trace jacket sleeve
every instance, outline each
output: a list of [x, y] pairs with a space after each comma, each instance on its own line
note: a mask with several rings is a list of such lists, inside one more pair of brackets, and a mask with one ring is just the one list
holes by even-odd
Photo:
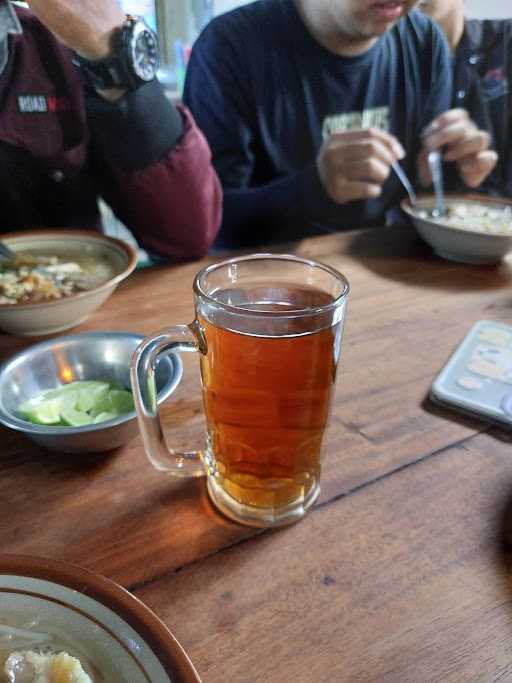
[[153, 80], [116, 103], [107, 102], [94, 94], [88, 94], [87, 108], [91, 134], [90, 146], [100, 193], [121, 221], [131, 230], [142, 246], [163, 256], [183, 259], [203, 257], [215, 238], [221, 221], [222, 195], [219, 181], [211, 163], [211, 155], [207, 142], [186, 108], [173, 106], [167, 99], [159, 83]]

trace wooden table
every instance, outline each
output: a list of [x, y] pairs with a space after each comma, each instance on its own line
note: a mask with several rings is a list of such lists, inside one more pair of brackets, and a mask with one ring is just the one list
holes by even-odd
[[[0, 535], [2, 552], [44, 555], [69, 560], [102, 573], [131, 590], [162, 618], [186, 649], [206, 683], [447, 682], [512, 680], [512, 578], [508, 543], [512, 536], [512, 452], [509, 432], [431, 405], [427, 398], [431, 381], [474, 322], [482, 318], [512, 323], [512, 263], [490, 268], [459, 265], [435, 259], [410, 229], [388, 228], [317, 238], [286, 247], [337, 267], [350, 279], [352, 289], [333, 419], [326, 439], [321, 500], [305, 520], [294, 526], [269, 533], [236, 525], [212, 510], [201, 480], [176, 481], [154, 471], [146, 460], [139, 437], [112, 455], [83, 458], [47, 454], [13, 431], [1, 430]], [[145, 333], [192, 319], [191, 281], [201, 263], [141, 271], [130, 278], [81, 330], [129, 330]], [[183, 424], [198, 446], [202, 431], [197, 359], [192, 358], [176, 401], [163, 411], [171, 440], [179, 437], [171, 425]], [[1, 359], [33, 341], [0, 337]]]

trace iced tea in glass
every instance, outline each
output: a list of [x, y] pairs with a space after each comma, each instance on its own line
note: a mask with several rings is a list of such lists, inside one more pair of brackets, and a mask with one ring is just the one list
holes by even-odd
[[[321, 445], [329, 415], [338, 362], [349, 287], [346, 279], [337, 271], [323, 264], [290, 255], [255, 254], [209, 266], [198, 274], [194, 282], [196, 318], [191, 325], [173, 328], [143, 342], [136, 357], [132, 372], [134, 391], [142, 434], [148, 455], [155, 466], [182, 476], [206, 474], [209, 494], [213, 502], [223, 513], [240, 522], [260, 526], [285, 524], [301, 518], [317, 498], [320, 488]], [[168, 453], [155, 409], [151, 412], [148, 378], [158, 354], [170, 350], [197, 350], [200, 355], [203, 401], [207, 424], [206, 447], [201, 453]]]

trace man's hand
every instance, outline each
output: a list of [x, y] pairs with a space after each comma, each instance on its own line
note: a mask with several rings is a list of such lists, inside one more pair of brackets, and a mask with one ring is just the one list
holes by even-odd
[[444, 113], [435, 119], [426, 129], [424, 135], [424, 148], [418, 159], [419, 174], [421, 183], [426, 186], [430, 185], [432, 181], [427, 161], [428, 152], [437, 149], [443, 149], [443, 158], [447, 161], [456, 162], [464, 182], [473, 189], [479, 186], [496, 165], [499, 156], [489, 148], [491, 137], [486, 131], [479, 130], [469, 116], [466, 110], [460, 109], [454, 109]]
[[122, 26], [127, 18], [116, 0], [30, 0], [30, 6], [32, 10], [49, 30], [66, 45], [84, 57], [91, 60], [99, 60], [107, 56], [111, 50], [111, 38], [114, 30]]
[[341, 204], [349, 201], [374, 198], [381, 194], [382, 186], [389, 175], [391, 164], [395, 161], [404, 157], [405, 153], [397, 139], [385, 132], [372, 128], [365, 130], [360, 129], [332, 135], [323, 143], [317, 158], [317, 165], [320, 178], [327, 193], [332, 200]]

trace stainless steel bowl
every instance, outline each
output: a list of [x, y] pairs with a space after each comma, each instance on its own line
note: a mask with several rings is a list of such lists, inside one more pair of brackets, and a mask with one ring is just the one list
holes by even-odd
[[[23, 420], [16, 412], [21, 403], [42, 391], [76, 380], [94, 379], [120, 382], [125, 388], [130, 388], [130, 365], [132, 353], [143, 339], [142, 335], [125, 332], [90, 332], [55, 338], [32, 346], [12, 357], [0, 367], [0, 422], [10, 428], [21, 432], [38, 444], [48, 449], [63, 452], [105, 452], [119, 447], [138, 434], [138, 425], [135, 411], [105, 422], [79, 427], [66, 427], [39, 425]], [[182, 365], [178, 356], [171, 354], [161, 358], [156, 369], [156, 381], [159, 403], [165, 400], [173, 391], [181, 379]]]

